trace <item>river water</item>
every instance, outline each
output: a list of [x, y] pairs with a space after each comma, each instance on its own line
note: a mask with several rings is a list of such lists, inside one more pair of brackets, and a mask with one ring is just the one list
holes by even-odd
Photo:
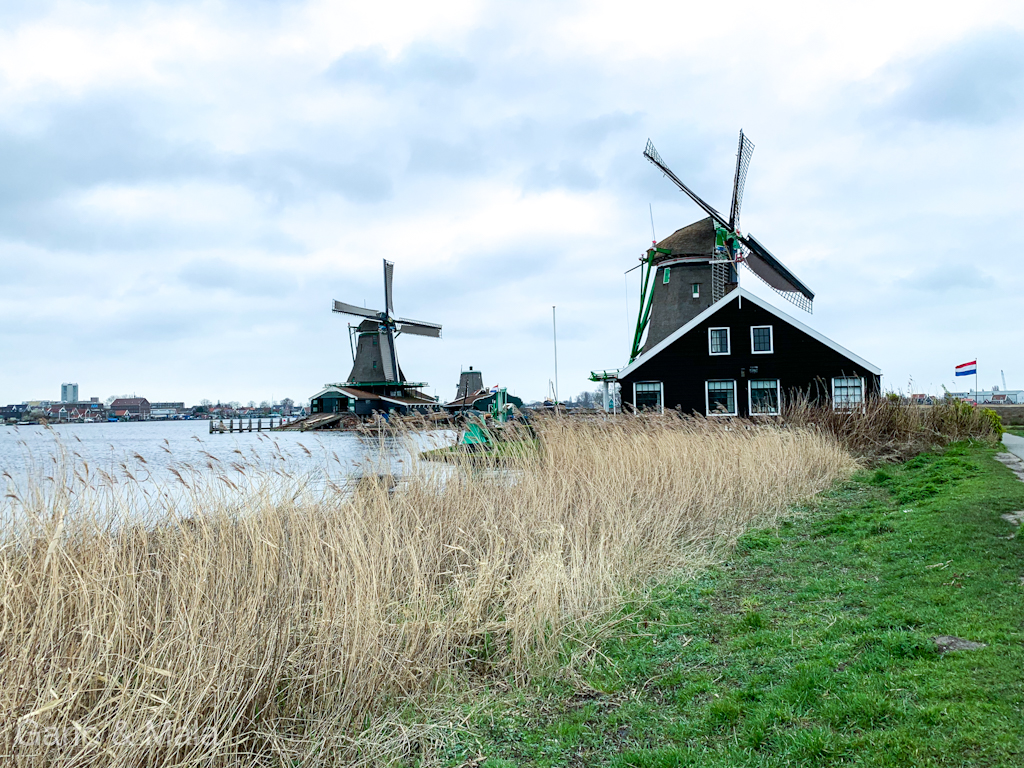
[[182, 471], [190, 473], [230, 473], [232, 477], [277, 473], [323, 481], [327, 479], [346, 481], [369, 474], [390, 473], [400, 477], [416, 460], [416, 452], [452, 442], [454, 435], [450, 432], [415, 434], [405, 439], [374, 439], [350, 432], [280, 432], [209, 434], [209, 422], [200, 420], [158, 422], [127, 422], [38, 426], [0, 427], [0, 492], [5, 480], [21, 486], [26, 480], [46, 478], [57, 466], [86, 468], [116, 479], [130, 476], [132, 482], [161, 486], [173, 484]]

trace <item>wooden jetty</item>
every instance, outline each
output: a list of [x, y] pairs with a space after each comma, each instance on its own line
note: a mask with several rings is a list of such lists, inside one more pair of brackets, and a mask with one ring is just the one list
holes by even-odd
[[264, 422], [263, 418], [247, 419], [210, 420], [209, 433], [258, 432], [276, 430], [289, 425], [287, 421], [281, 417], [276, 418], [270, 417]]
[[355, 428], [365, 420], [347, 412], [345, 413], [327, 413], [313, 414], [295, 420], [284, 425], [280, 429], [288, 431], [346, 430]]

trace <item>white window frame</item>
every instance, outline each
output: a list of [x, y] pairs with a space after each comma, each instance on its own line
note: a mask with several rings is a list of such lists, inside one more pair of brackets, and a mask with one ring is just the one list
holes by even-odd
[[646, 380], [644, 381], [635, 381], [633, 384], [633, 406], [637, 413], [640, 413], [640, 407], [638, 406], [636, 397], [638, 384], [659, 384], [659, 402], [660, 406], [659, 413], [663, 414], [665, 409], [664, 384], [662, 381]]
[[[772, 354], [774, 351], [774, 330], [772, 325], [760, 325], [758, 326], [751, 326], [750, 331], [751, 353], [754, 354]], [[754, 347], [754, 329], [763, 329], [765, 328], [769, 329], [769, 337], [770, 343], [768, 350], [755, 351]]]
[[[731, 331], [729, 327], [709, 327], [708, 332], [708, 351], [710, 356], [726, 356], [731, 354]], [[726, 330], [727, 336], [727, 351], [723, 352], [716, 352], [712, 351], [712, 331]]]
[[[863, 376], [832, 376], [831, 383], [832, 405], [834, 410], [850, 411], [863, 408], [866, 400], [865, 384], [865, 380]], [[860, 382], [860, 392], [861, 398], [860, 402], [855, 404], [845, 403], [841, 405], [836, 402], [835, 392], [836, 388], [836, 381], [839, 379], [858, 379]]]
[[754, 380], [763, 381], [767, 381], [771, 379], [748, 379], [748, 412], [751, 417], [756, 416], [776, 416], [780, 414], [782, 401], [781, 398], [781, 381], [777, 378], [774, 379], [776, 383], [777, 403], [777, 410], [772, 413], [755, 413], [753, 409], [752, 398], [752, 384]]
[[700, 297], [700, 283], [691, 283], [691, 292], [692, 298], [697, 299]]
[[[705, 381], [705, 412], [706, 416], [732, 416], [734, 417], [738, 415], [738, 401], [736, 389], [736, 379], [713, 379]], [[731, 382], [733, 386], [734, 404], [734, 408], [733, 412], [710, 412], [710, 392], [709, 383], [720, 383]]]
[[663, 284], [669, 284], [671, 276], [671, 266], [667, 266], [663, 268], [663, 281], [662, 279]]

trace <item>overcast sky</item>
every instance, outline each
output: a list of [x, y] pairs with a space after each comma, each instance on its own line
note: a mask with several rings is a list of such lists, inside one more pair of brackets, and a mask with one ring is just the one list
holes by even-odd
[[345, 318], [330, 312], [332, 298], [376, 308], [382, 304], [382, 257], [394, 261], [397, 314], [444, 324], [443, 339], [401, 338], [397, 349], [406, 374], [446, 400], [454, 395], [460, 368], [472, 365], [526, 399], [542, 398], [553, 375], [552, 306], [557, 304], [560, 395], [592, 389], [587, 372], [626, 364], [638, 302], [637, 272], [623, 276], [651, 241], [650, 204], [658, 239], [704, 215], [641, 156], [648, 137], [679, 176], [722, 211], [728, 209], [737, 132], [742, 127], [755, 143], [741, 223], [817, 293], [813, 317], [787, 303], [743, 271], [742, 284], [883, 369], [886, 388], [920, 391], [954, 387], [953, 366], [978, 357], [981, 386], [997, 384], [1003, 368], [1010, 388], [1024, 388], [1022, 209], [1024, 86], [1024, 11], [1020, 3], [906, 2], [796, 3], [493, 2], [391, 3], [256, 0], [189, 2], [4, 0], [0, 7], [0, 403], [58, 398], [62, 381], [79, 382], [82, 397], [134, 393], [153, 401], [306, 399], [326, 382], [344, 381], [351, 367]]

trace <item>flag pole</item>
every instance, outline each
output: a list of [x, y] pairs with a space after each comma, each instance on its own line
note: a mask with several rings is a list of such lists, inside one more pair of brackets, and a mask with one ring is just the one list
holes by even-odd
[[555, 376], [554, 389], [554, 403], [556, 415], [558, 411], [558, 378], [557, 355], [557, 336], [556, 313], [556, 308], [554, 305], [552, 308], [553, 332], [554, 358], [554, 372]]

